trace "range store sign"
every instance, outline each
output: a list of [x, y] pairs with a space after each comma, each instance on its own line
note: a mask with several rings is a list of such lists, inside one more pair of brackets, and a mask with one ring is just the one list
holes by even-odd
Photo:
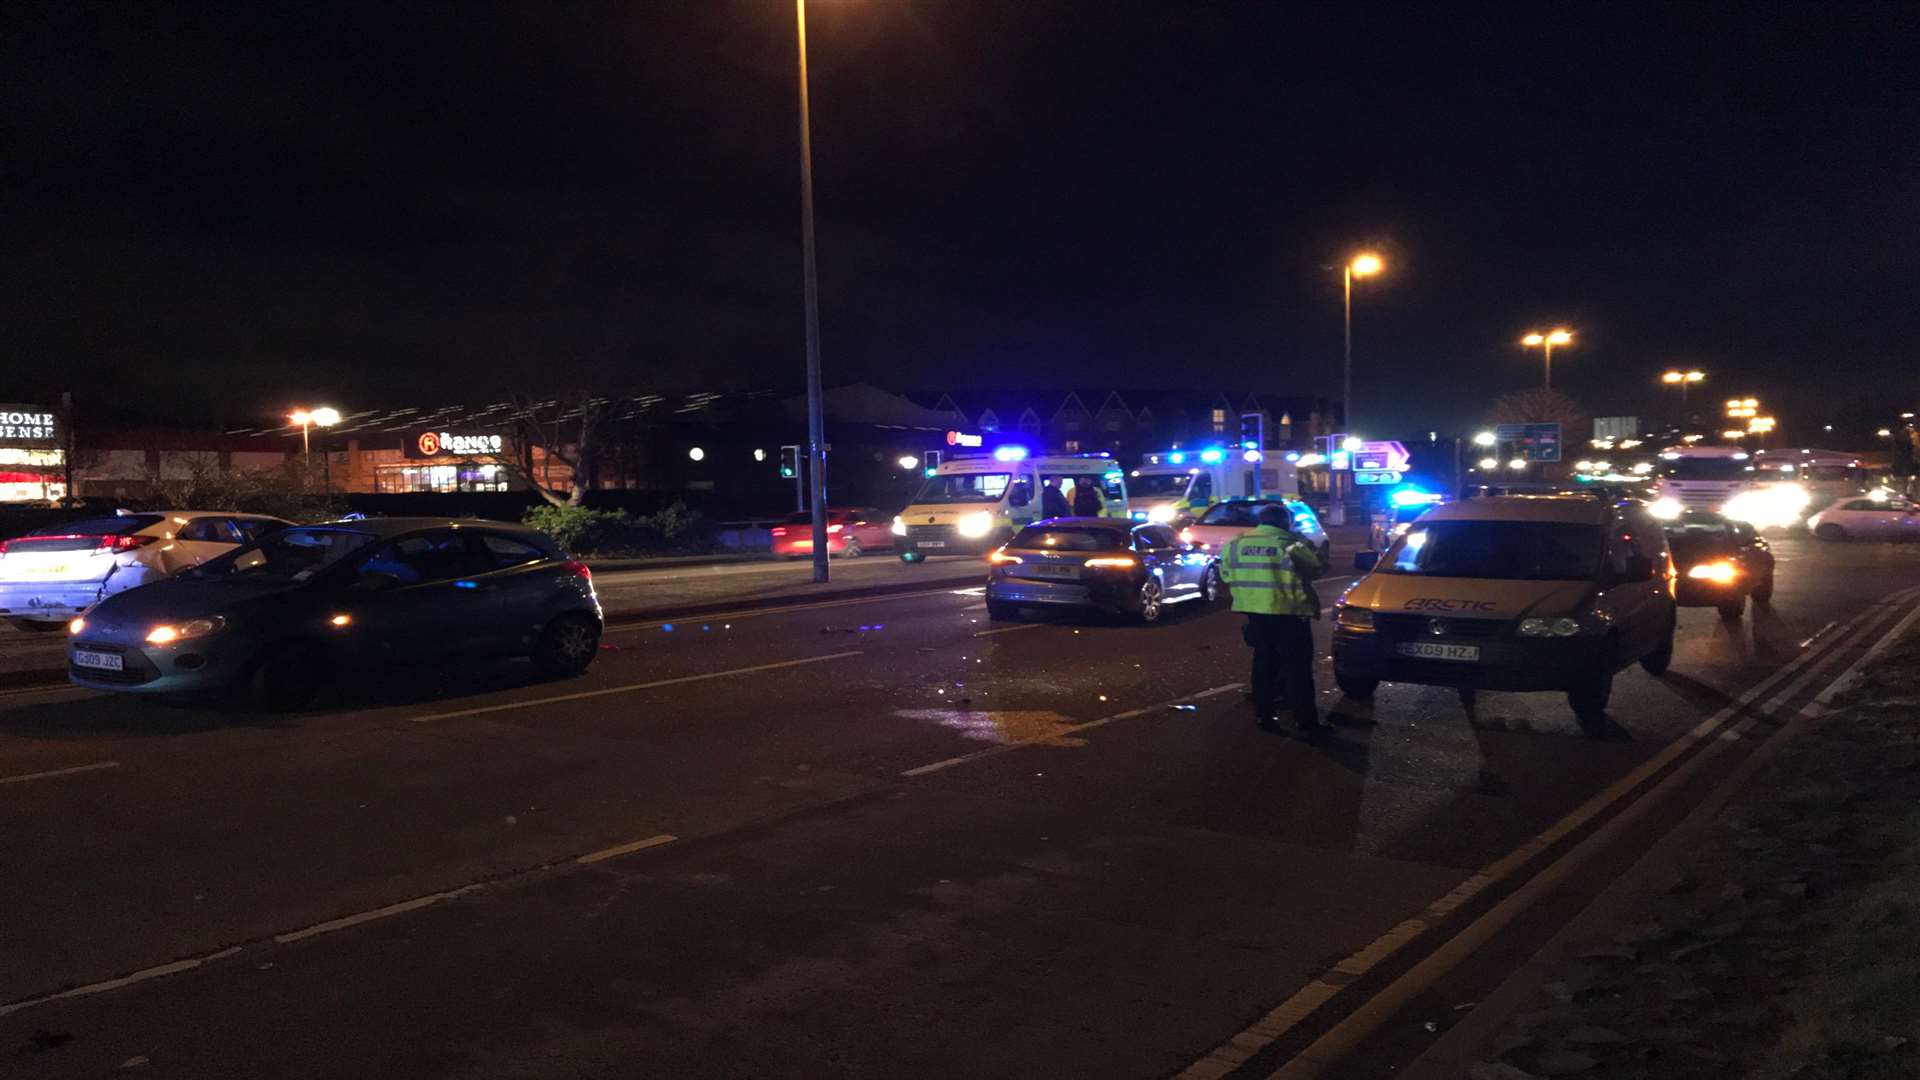
[[53, 449], [64, 446], [65, 433], [62, 419], [56, 411], [46, 406], [19, 404], [0, 404], [0, 447]]
[[498, 456], [504, 452], [503, 438], [498, 434], [473, 434], [431, 431], [421, 433], [406, 445], [407, 457], [426, 459], [441, 457], [475, 457]]

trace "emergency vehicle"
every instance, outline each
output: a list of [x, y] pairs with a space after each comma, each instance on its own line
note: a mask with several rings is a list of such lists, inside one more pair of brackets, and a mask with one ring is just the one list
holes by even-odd
[[[1025, 525], [1050, 516], [1072, 516], [1071, 508], [1082, 485], [1089, 485], [1100, 497], [1102, 517], [1128, 518], [1130, 506], [1125, 474], [1108, 455], [1031, 455], [1024, 447], [1009, 444], [979, 456], [948, 458], [933, 469], [913, 501], [893, 519], [892, 530], [901, 559], [912, 564], [929, 556], [959, 554], [982, 555], [1003, 545]], [[1054, 499], [1046, 493], [1050, 482], [1060, 501], [1051, 514], [1044, 511]]]
[[1297, 469], [1292, 463], [1268, 459], [1260, 450], [1214, 447], [1197, 450], [1174, 450], [1146, 455], [1128, 477], [1133, 519], [1180, 526], [1191, 523], [1212, 506], [1229, 499], [1251, 499], [1266, 496], [1298, 497]]
[[1661, 453], [1655, 499], [1650, 509], [1662, 520], [1674, 520], [1687, 509], [1712, 512], [1762, 528], [1788, 526], [1798, 523], [1811, 499], [1808, 490], [1792, 478], [1792, 472], [1764, 472], [1751, 455], [1737, 446], [1678, 446]]

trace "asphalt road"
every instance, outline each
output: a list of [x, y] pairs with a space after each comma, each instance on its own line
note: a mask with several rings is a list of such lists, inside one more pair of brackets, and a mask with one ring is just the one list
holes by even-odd
[[1186, 609], [1155, 628], [1096, 623], [989, 624], [976, 590], [945, 591], [743, 617], [617, 628], [588, 678], [541, 684], [523, 664], [441, 668], [355, 682], [294, 719], [186, 710], [61, 689], [0, 695], [0, 1060], [9, 1076], [98, 1076], [124, 1065], [164, 1077], [1165, 1076], [1185, 1070], [1311, 983], [1655, 756], [1717, 709], [1898, 588], [1920, 584], [1920, 548], [1784, 541], [1774, 606], [1728, 626], [1710, 610], [1686, 610], [1672, 674], [1623, 674], [1614, 692], [1615, 737], [1584, 739], [1559, 695], [1484, 695], [1472, 720], [1450, 691], [1389, 685], [1370, 706], [1341, 705], [1322, 664], [1323, 696], [1343, 727], [1320, 745], [1257, 733], [1238, 689], [1248, 656], [1230, 614]]

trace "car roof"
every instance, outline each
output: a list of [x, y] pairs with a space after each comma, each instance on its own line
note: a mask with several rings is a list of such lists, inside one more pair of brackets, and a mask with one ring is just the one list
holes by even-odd
[[1067, 516], [1043, 519], [1030, 523], [1027, 527], [1045, 527], [1062, 526], [1078, 528], [1108, 529], [1114, 531], [1129, 531], [1136, 527], [1147, 523], [1107, 517], [1079, 517]]
[[417, 517], [384, 517], [380, 518], [348, 519], [316, 523], [314, 527], [337, 527], [384, 537], [437, 528], [478, 528], [499, 532], [526, 536], [545, 537], [539, 530], [517, 523], [471, 518]]
[[1605, 524], [1612, 518], [1612, 504], [1587, 496], [1557, 495], [1501, 495], [1440, 504], [1433, 507], [1420, 519], [1424, 522], [1445, 521], [1503, 521]]

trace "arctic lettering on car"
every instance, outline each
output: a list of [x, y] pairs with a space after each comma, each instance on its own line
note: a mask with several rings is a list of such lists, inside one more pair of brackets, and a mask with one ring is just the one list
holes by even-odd
[[1496, 609], [1494, 602], [1488, 601], [1462, 600], [1438, 598], [1416, 598], [1408, 601], [1404, 606], [1404, 610], [1425, 610], [1479, 612], [1490, 612]]

